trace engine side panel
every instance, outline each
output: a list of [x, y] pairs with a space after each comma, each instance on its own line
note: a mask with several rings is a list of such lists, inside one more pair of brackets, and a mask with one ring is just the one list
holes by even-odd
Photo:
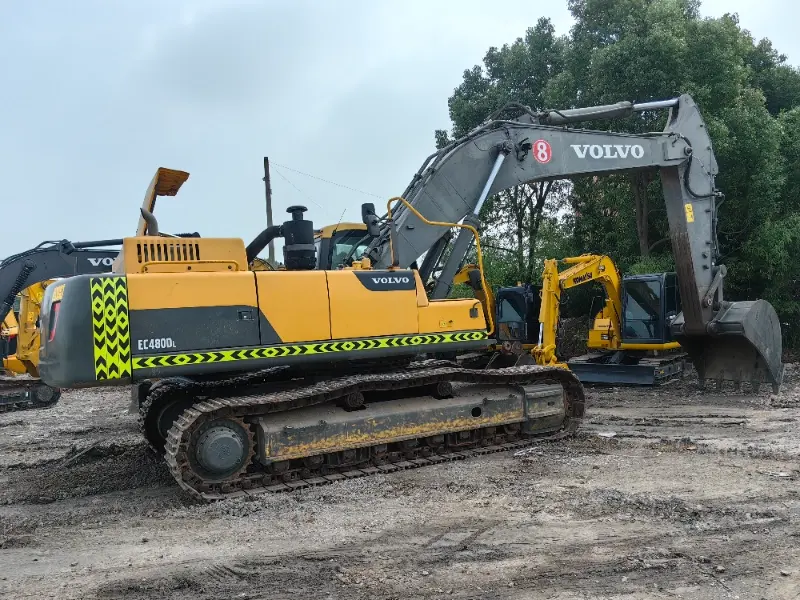
[[331, 326], [326, 271], [260, 271], [255, 273], [258, 290], [258, 304], [262, 321], [262, 340], [265, 344], [274, 342], [263, 337], [265, 329], [273, 328], [277, 333], [278, 341], [291, 342], [326, 340], [331, 339]]
[[420, 333], [451, 331], [460, 331], [471, 330], [484, 327], [486, 322], [481, 302], [474, 299], [448, 299], [446, 300], [432, 300], [427, 306], [419, 308], [419, 329]]
[[253, 273], [245, 271], [229, 273], [198, 273], [132, 274], [127, 276], [128, 303], [131, 337], [131, 351], [133, 355], [145, 355], [166, 351], [194, 351], [233, 347], [257, 346], [262, 343], [277, 343], [281, 341], [273, 329], [267, 326], [260, 329], [258, 304]]
[[127, 288], [124, 277], [101, 275], [79, 275], [57, 282], [46, 290], [40, 313], [40, 331], [41, 339], [39, 373], [43, 382], [53, 387], [67, 387], [79, 383], [91, 384], [111, 378], [122, 380], [130, 377], [130, 346], [127, 307]]
[[336, 339], [404, 334], [415, 334], [419, 332], [415, 278], [412, 270], [394, 271], [352, 271], [342, 270], [327, 272], [330, 301], [331, 337]]

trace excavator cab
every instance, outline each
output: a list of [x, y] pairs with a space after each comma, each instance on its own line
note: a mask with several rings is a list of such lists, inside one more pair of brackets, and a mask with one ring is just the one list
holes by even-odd
[[523, 345], [537, 344], [539, 324], [538, 318], [541, 302], [540, 292], [542, 287], [530, 284], [520, 285], [520, 286], [499, 288], [495, 296], [497, 332], [496, 336], [499, 343], [510, 342], [518, 342]]
[[680, 297], [677, 286], [677, 275], [673, 272], [642, 275], [626, 276], [623, 280], [622, 311], [622, 344], [644, 344], [651, 345], [653, 349], [659, 349], [658, 346], [668, 344], [675, 341], [670, 328], [670, 324], [681, 310]]
[[317, 259], [317, 270], [337, 269], [343, 266], [349, 266], [353, 259], [361, 256], [373, 239], [367, 232], [367, 226], [363, 223], [341, 223], [334, 225], [329, 225], [315, 231], [314, 235]]

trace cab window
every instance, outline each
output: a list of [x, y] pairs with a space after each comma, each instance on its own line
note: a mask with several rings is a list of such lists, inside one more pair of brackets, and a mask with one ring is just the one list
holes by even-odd
[[[365, 230], [351, 230], [334, 234], [331, 241], [331, 268], [335, 269], [344, 264], [345, 259], [348, 258], [348, 266], [353, 259], [359, 259], [368, 246], [371, 240], [369, 237], [362, 239], [367, 235]], [[351, 252], [355, 246], [355, 250]]]

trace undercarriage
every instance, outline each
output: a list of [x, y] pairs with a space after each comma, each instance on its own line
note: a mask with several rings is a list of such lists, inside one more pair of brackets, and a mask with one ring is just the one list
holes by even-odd
[[285, 491], [326, 484], [343, 479], [412, 468], [519, 448], [544, 439], [558, 439], [572, 434], [579, 428], [585, 409], [584, 389], [577, 378], [564, 368], [530, 365], [497, 369], [469, 369], [447, 360], [426, 360], [387, 369], [337, 377], [292, 377], [286, 368], [278, 367], [244, 375], [210, 381], [193, 381], [186, 378], [163, 379], [140, 389], [140, 426], [152, 448], [164, 456], [171, 473], [181, 488], [197, 499], [211, 501], [234, 496]]

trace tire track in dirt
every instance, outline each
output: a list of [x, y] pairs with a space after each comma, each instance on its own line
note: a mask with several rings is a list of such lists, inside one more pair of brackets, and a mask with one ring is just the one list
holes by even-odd
[[[638, 593], [647, 598], [685, 588], [714, 587], [746, 595], [757, 590], [768, 591], [765, 573], [774, 569], [759, 559], [765, 551], [779, 556], [788, 548], [797, 523], [786, 520], [748, 522], [691, 533], [676, 531], [671, 525], [645, 518], [641, 522], [609, 523], [599, 519], [545, 523], [537, 519], [505, 525], [495, 520], [485, 523], [469, 518], [441, 526], [419, 525], [357, 544], [342, 545], [325, 551], [259, 559], [251, 557], [199, 566], [184, 566], [170, 573], [119, 581], [99, 589], [96, 597], [135, 600], [147, 598], [196, 598], [200, 600], [223, 597], [288, 598], [303, 589], [302, 597], [393, 598], [418, 597], [507, 597], [511, 593], [536, 592], [547, 597], [590, 589], [596, 594]], [[767, 542], [753, 544], [760, 536], [751, 528], [768, 524], [772, 532]]]
[[680, 383], [656, 390], [592, 391], [586, 428], [575, 439], [557, 444], [539, 444], [523, 457], [506, 454], [335, 485], [290, 495], [199, 506], [182, 499], [160, 459], [148, 454], [135, 432], [135, 417], [125, 414], [128, 398], [124, 393], [66, 393], [61, 405], [21, 423], [21, 416], [0, 416], [0, 446], [7, 451], [0, 464], [0, 563], [7, 568], [0, 580], [0, 596], [18, 598], [176, 599], [247, 598], [521, 598], [647, 600], [674, 598], [779, 600], [800, 597], [800, 498], [797, 491], [800, 407], [795, 386], [779, 397], [699, 394]]

